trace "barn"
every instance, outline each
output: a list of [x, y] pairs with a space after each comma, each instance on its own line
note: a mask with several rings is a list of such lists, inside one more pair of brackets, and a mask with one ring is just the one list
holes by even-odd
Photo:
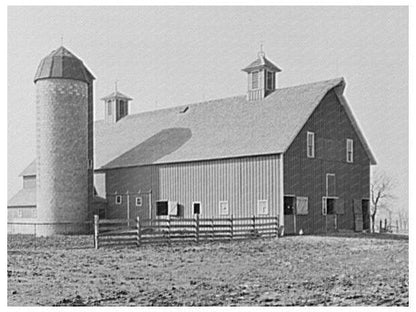
[[[130, 97], [116, 90], [102, 99], [105, 109], [105, 119], [94, 122], [94, 176], [96, 195], [88, 214], [96, 213], [105, 218], [156, 218], [168, 215], [172, 218], [193, 217], [214, 217], [279, 216], [279, 224], [285, 228], [285, 233], [321, 233], [340, 229], [362, 231], [370, 228], [369, 200], [370, 166], [377, 163], [344, 96], [345, 80], [340, 78], [283, 88], [278, 88], [277, 75], [281, 70], [260, 51], [256, 60], [243, 69], [248, 78], [247, 91], [244, 95], [135, 114], [129, 114]], [[32, 163], [22, 174], [24, 180], [36, 176], [36, 164]], [[9, 205], [9, 212], [19, 206], [18, 199], [12, 198], [13, 206]]]

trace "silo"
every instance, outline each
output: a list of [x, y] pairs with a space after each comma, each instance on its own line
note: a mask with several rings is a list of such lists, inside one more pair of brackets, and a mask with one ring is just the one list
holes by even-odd
[[92, 94], [94, 77], [88, 70], [80, 59], [62, 46], [44, 58], [40, 63], [34, 79], [36, 90], [36, 109], [37, 119], [36, 123], [37, 181], [37, 235], [70, 234], [85, 233], [89, 227], [83, 224], [90, 216], [90, 210], [93, 193], [93, 152], [92, 148], [93, 133], [92, 129], [93, 98]]

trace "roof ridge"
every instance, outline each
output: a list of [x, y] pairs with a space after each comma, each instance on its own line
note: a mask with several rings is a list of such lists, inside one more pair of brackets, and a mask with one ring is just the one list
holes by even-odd
[[[247, 96], [245, 95], [236, 95], [223, 98], [217, 98], [208, 100], [174, 106], [140, 112], [134, 114], [130, 114], [120, 120], [119, 122], [126, 120], [133, 119], [146, 114], [152, 114], [172, 110], [177, 110], [183, 107], [194, 106], [211, 103], [219, 101], [244, 98]], [[291, 88], [304, 87], [308, 85], [311, 85], [333, 81], [338, 81], [340, 82], [345, 80], [342, 76], [337, 78], [329, 79], [296, 85], [276, 89], [273, 93], [280, 90], [286, 90]], [[96, 121], [93, 123], [105, 122], [104, 118]], [[266, 100], [267, 98], [263, 99]]]

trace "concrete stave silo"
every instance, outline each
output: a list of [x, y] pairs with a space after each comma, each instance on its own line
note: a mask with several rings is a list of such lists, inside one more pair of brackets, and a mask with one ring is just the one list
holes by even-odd
[[93, 194], [93, 182], [92, 117], [93, 107], [92, 98], [93, 82], [94, 78], [81, 61], [65, 48], [61, 47], [42, 60], [38, 68], [34, 81], [36, 86], [37, 136], [37, 230], [36, 235], [71, 234], [85, 233], [89, 227], [83, 223], [90, 218], [90, 210]]

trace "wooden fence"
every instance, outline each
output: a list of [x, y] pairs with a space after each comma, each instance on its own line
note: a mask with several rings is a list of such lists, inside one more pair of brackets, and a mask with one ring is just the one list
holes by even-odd
[[245, 239], [268, 236], [278, 236], [279, 230], [279, 226], [278, 217], [256, 217], [256, 216], [241, 218], [202, 218], [196, 217], [195, 219], [189, 218], [146, 219], [128, 220], [124, 219], [104, 220], [100, 220], [98, 216], [94, 216], [94, 240], [96, 250], [101, 246], [116, 245], [134, 245], [138, 246], [146, 244], [167, 244], [183, 242], [188, 242], [199, 243], [204, 241], [227, 240]]

